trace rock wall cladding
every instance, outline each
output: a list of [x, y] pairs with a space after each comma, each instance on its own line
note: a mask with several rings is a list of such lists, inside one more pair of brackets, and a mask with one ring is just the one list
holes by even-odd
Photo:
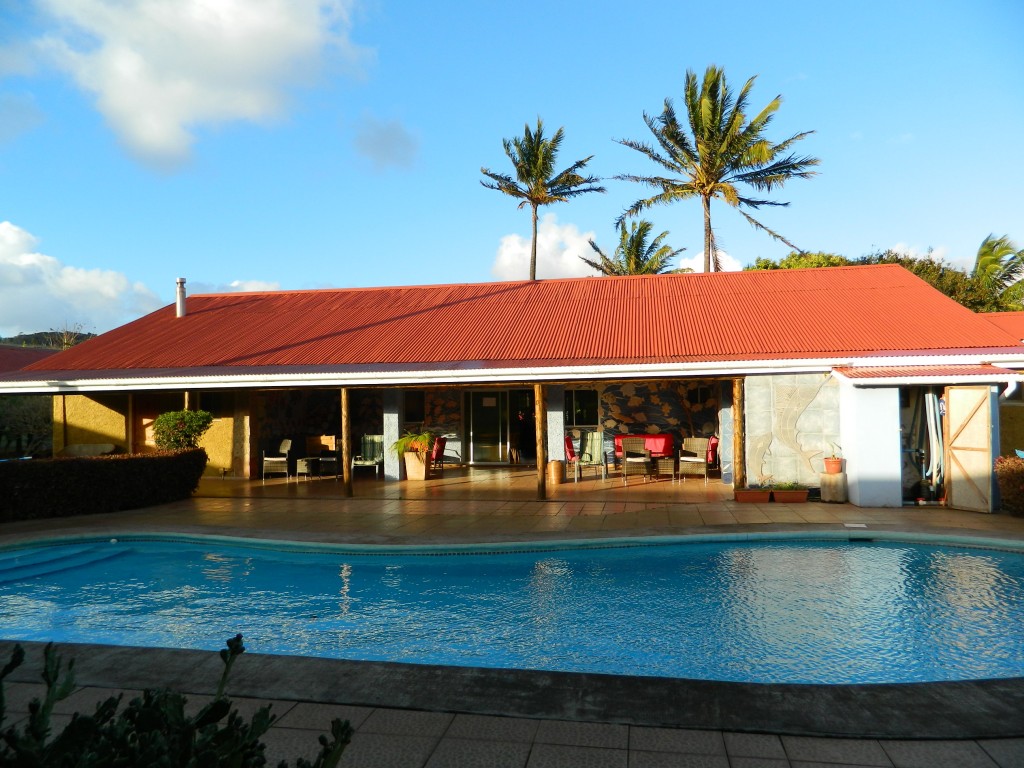
[[718, 416], [720, 403], [719, 388], [716, 383], [696, 381], [651, 381], [606, 386], [601, 393], [601, 417], [606, 434], [643, 434], [672, 433], [679, 445], [683, 437], [710, 435], [718, 432]]
[[748, 482], [752, 484], [768, 484], [772, 482], [797, 482], [811, 486], [819, 485], [819, 475], [823, 470], [823, 457], [832, 453], [832, 444], [839, 444], [839, 385], [831, 377], [820, 374], [757, 376], [746, 377], [745, 384], [746, 466]]
[[[254, 418], [261, 449], [275, 450], [280, 440], [287, 437], [296, 441], [296, 449], [303, 444], [302, 439], [307, 436], [338, 435], [340, 431], [340, 394], [337, 389], [327, 390], [284, 390], [263, 392], [254, 402]], [[381, 434], [383, 430], [383, 411], [382, 398], [379, 390], [355, 389], [349, 391], [350, 426], [353, 443], [358, 445], [363, 434]]]

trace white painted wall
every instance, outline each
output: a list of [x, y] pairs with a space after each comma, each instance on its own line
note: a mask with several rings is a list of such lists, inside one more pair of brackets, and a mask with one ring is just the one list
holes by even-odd
[[842, 455], [845, 460], [850, 503], [863, 507], [902, 507], [901, 455], [899, 393], [898, 388], [857, 388], [848, 383], [842, 383], [839, 400]]

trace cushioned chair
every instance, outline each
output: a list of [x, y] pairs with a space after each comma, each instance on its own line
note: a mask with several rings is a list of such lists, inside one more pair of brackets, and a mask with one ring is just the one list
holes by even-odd
[[621, 440], [622, 450], [622, 478], [624, 484], [628, 484], [628, 476], [635, 474], [643, 474], [645, 483], [651, 472], [651, 459], [650, 452], [645, 446], [644, 437], [627, 437]]
[[444, 463], [444, 454], [446, 443], [446, 437], [440, 436], [434, 439], [433, 446], [429, 455], [429, 465], [428, 470], [432, 472], [437, 469], [439, 473], [443, 477]]
[[707, 484], [708, 470], [708, 450], [709, 442], [708, 438], [688, 437], [683, 440], [683, 445], [679, 455], [679, 461], [678, 474], [684, 481], [686, 476], [702, 476]]
[[578, 481], [580, 469], [579, 457], [576, 453], [574, 444], [571, 436], [567, 435], [564, 438], [564, 447], [566, 471], [571, 467], [573, 473], [574, 481]]
[[278, 474], [282, 473], [286, 475], [286, 482], [290, 476], [288, 462], [288, 455], [291, 449], [292, 442], [289, 438], [281, 441], [277, 454], [269, 454], [264, 451], [262, 461], [262, 479], [265, 483], [265, 479], [268, 474]]
[[603, 433], [596, 431], [585, 432], [581, 439], [582, 452], [579, 457], [578, 463], [581, 473], [583, 468], [590, 467], [600, 471], [602, 479], [607, 479], [607, 454], [604, 447]]

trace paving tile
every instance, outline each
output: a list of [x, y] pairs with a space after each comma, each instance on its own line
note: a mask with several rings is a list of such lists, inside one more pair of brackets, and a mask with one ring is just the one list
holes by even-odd
[[551, 744], [619, 749], [626, 750], [629, 746], [629, 727], [624, 725], [560, 721], [541, 721], [534, 741], [539, 744]]
[[724, 755], [683, 754], [671, 752], [655, 752], [639, 750], [630, 750], [628, 768], [730, 768], [729, 758]]
[[532, 746], [527, 742], [469, 739], [444, 738], [437, 744], [425, 768], [477, 768], [482, 765], [491, 768], [525, 768]]
[[540, 743], [535, 743], [529, 757], [526, 768], [628, 768], [628, 752], [624, 749], [615, 749]]
[[754, 734], [725, 732], [723, 736], [727, 754], [731, 757], [751, 757], [781, 759], [788, 759], [779, 736], [768, 734]]
[[122, 695], [119, 709], [123, 707], [132, 699], [142, 695], [142, 690], [132, 689], [116, 689], [93, 687], [84, 687], [74, 692], [67, 698], [54, 704], [53, 712], [71, 715], [75, 713], [90, 714], [94, 713], [97, 705], [111, 697]]
[[1012, 739], [1002, 739], [980, 740], [976, 743], [1002, 768], [1018, 768], [1024, 765], [1024, 738], [1016, 738]]
[[877, 741], [829, 738], [783, 736], [782, 741], [788, 757], [793, 762], [798, 761], [854, 765], [892, 767], [892, 763]]
[[357, 732], [343, 754], [339, 765], [343, 768], [420, 768], [425, 765], [438, 741], [434, 737], [412, 736], [403, 736], [395, 734], [363, 733]]
[[666, 752], [711, 755], [726, 755], [726, 750], [721, 731], [691, 730], [668, 728], [640, 727], [630, 727], [629, 738], [629, 747], [631, 751]]
[[533, 742], [541, 721], [521, 718], [463, 714], [457, 714], [445, 734], [446, 738], [487, 739], [502, 741]]
[[997, 768], [997, 764], [982, 747], [972, 741], [884, 741], [881, 745], [897, 768]]
[[[730, 756], [730, 768], [791, 768], [791, 763], [786, 759], [746, 756], [734, 757]], [[835, 766], [830, 767], [835, 768]]]
[[389, 709], [375, 709], [358, 728], [358, 733], [398, 734], [410, 736], [423, 736], [439, 738], [443, 735], [454, 718], [453, 714], [447, 713]]
[[[232, 705], [232, 710], [236, 711], [244, 720], [250, 720], [255, 713], [264, 706], [270, 705], [271, 714], [279, 718], [285, 716], [295, 705], [295, 701], [262, 699], [246, 697], [229, 697]], [[186, 714], [193, 715], [197, 713], [207, 704], [214, 700], [214, 696], [196, 695], [189, 695], [187, 699], [185, 710]]]
[[327, 732], [330, 728], [331, 721], [336, 718], [349, 722], [354, 729], [359, 728], [375, 709], [371, 707], [303, 702], [297, 704], [275, 722], [275, 727], [294, 728], [302, 728]]
[[287, 761], [289, 765], [294, 765], [299, 756], [311, 762], [314, 761], [320, 750], [319, 738], [324, 732], [315, 730], [293, 729], [272, 727], [264, 736], [262, 740], [266, 747], [265, 754], [268, 766], [276, 766], [283, 760]]
[[3, 688], [5, 707], [8, 717], [14, 714], [28, 714], [28, 704], [34, 699], [41, 699], [45, 696], [46, 686], [41, 683], [5, 682]]

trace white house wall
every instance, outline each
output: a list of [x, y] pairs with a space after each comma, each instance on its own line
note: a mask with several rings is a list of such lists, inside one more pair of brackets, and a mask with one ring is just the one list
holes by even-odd
[[848, 482], [850, 503], [864, 507], [898, 507], [902, 505], [901, 448], [899, 389], [895, 387], [868, 387], [860, 388], [844, 383], [840, 388], [839, 403], [842, 451]]

